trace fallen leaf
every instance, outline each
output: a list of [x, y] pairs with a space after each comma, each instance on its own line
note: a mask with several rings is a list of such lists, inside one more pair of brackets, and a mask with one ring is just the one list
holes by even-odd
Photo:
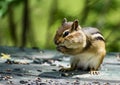
[[3, 59], [11, 59], [10, 55], [8, 54], [1, 53], [2, 56], [0, 57]]

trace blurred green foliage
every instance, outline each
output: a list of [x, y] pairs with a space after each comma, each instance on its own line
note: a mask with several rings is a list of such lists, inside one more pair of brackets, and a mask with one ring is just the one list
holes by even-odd
[[[74, 19], [78, 19], [81, 26], [84, 27], [90, 26], [99, 28], [102, 32], [106, 40], [106, 47], [108, 52], [119, 52], [120, 50], [120, 4], [120, 0], [27, 0], [29, 2], [25, 2], [26, 0], [0, 0], [0, 45], [17, 46], [22, 46], [20, 45], [24, 42], [20, 42], [25, 38], [21, 38], [23, 33], [24, 33], [24, 30], [22, 30], [24, 26], [25, 17], [23, 17], [24, 13], [24, 3], [28, 3], [28, 10], [27, 16], [29, 15], [26, 28], [27, 30], [25, 33], [26, 40], [24, 41], [26, 42], [25, 46], [28, 47], [37, 47], [45, 49], [54, 49], [55, 47], [53, 40], [56, 31], [61, 24], [61, 22], [65, 16], [69, 21], [73, 21]], [[12, 30], [12, 26], [15, 28], [13, 29]], [[11, 21], [13, 25], [12, 25], [11, 27]], [[11, 12], [12, 14], [12, 19], [11, 16]], [[15, 40], [13, 39], [16, 38]]]

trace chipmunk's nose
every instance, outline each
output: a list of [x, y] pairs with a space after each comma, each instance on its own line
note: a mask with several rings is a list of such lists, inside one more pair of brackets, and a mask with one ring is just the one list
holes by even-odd
[[57, 40], [55, 40], [55, 44], [58, 45], [63, 42], [63, 39], [61, 38]]

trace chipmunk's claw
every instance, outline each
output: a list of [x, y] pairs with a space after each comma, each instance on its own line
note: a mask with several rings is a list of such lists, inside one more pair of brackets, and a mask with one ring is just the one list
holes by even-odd
[[96, 75], [100, 74], [99, 71], [90, 71], [89, 73], [92, 75]]
[[58, 71], [62, 72], [66, 72], [73, 71], [75, 69], [69, 68], [62, 68]]

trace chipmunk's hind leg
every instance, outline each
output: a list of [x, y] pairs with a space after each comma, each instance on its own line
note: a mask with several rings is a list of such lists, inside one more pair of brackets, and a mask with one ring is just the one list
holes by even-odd
[[76, 69], [76, 65], [75, 64], [71, 64], [71, 67], [67, 68], [64, 68], [64, 67], [59, 70], [61, 72], [67, 72], [72, 71]]

